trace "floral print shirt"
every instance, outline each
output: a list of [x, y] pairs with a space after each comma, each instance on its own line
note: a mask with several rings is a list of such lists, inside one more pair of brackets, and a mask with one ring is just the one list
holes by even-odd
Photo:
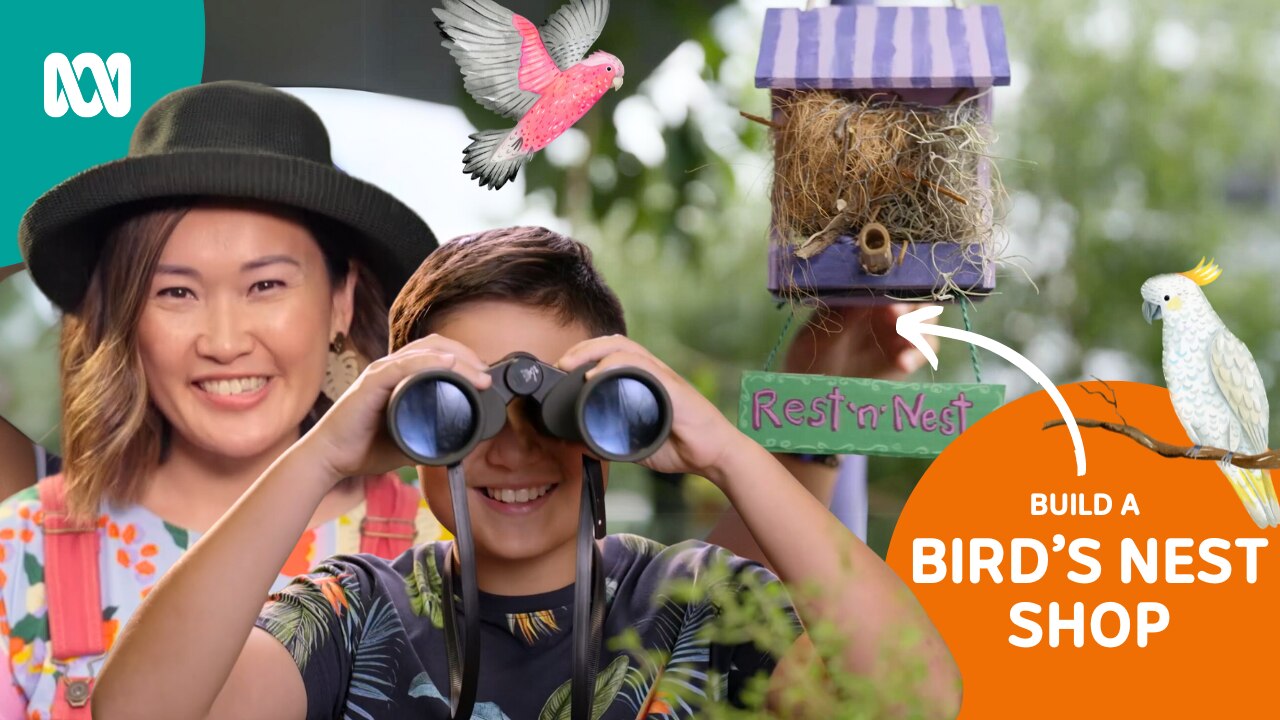
[[[776, 665], [775, 658], [746, 639], [758, 632], [778, 632], [785, 648], [799, 635], [799, 623], [780, 583], [766, 568], [695, 540], [670, 547], [633, 535], [612, 535], [603, 542], [606, 577], [605, 647], [600, 658], [593, 717], [599, 720], [696, 717], [703, 702], [738, 703], [748, 683], [764, 681]], [[256, 624], [285, 645], [299, 667], [307, 693], [307, 718], [374, 718], [396, 720], [449, 717], [447, 660], [444, 647], [441, 566], [451, 549], [448, 541], [419, 546], [391, 562], [364, 555], [332, 558], [270, 598]], [[487, 720], [570, 718], [573, 586], [525, 598], [481, 594], [481, 664], [474, 718]], [[736, 613], [740, 625], [747, 605], [772, 607], [773, 627], [754, 620], [733, 639], [728, 615]], [[728, 604], [738, 608], [722, 614]]]
[[[48, 648], [49, 637], [45, 593], [42, 511], [35, 486], [20, 492], [0, 504], [0, 638], [5, 656], [0, 662], [0, 719], [48, 720], [60, 675], [93, 676], [101, 669], [101, 658], [84, 658], [56, 665]], [[161, 576], [195, 543], [200, 534], [168, 523], [142, 506], [114, 507], [104, 504], [98, 517], [104, 646], [108, 651], [119, 632]], [[308, 571], [318, 561], [335, 554], [359, 552], [359, 528], [366, 511], [363, 502], [341, 517], [306, 531], [293, 551], [274, 586], [282, 589], [293, 577]], [[422, 501], [419, 509], [416, 532], [418, 542], [436, 540], [448, 536]]]

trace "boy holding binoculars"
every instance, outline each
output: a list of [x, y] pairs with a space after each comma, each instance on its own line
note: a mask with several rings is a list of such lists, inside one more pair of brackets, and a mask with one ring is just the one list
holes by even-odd
[[[625, 337], [621, 306], [592, 266], [585, 246], [544, 229], [515, 228], [459, 238], [430, 255], [391, 309], [391, 355], [372, 364], [326, 416], [273, 466], [155, 588], [112, 652], [93, 695], [95, 718], [276, 718], [567, 717], [587, 717], [609, 720], [663, 715], [694, 717], [701, 701], [738, 701], [749, 679], [762, 673], [780, 690], [803, 663], [817, 662], [804, 627], [827, 624], [848, 640], [835, 664], [877, 683], [922, 670], [914, 688], [933, 717], [954, 717], [959, 707], [959, 672], [936, 630], [893, 572], [847, 530], [765, 450], [745, 437], [706, 398], [644, 348]], [[447, 370], [483, 394], [495, 384], [490, 368], [517, 351], [568, 373], [589, 364], [584, 383], [624, 368], [656, 381], [669, 404], [669, 434], [639, 462], [661, 472], [702, 474], [725, 492], [773, 570], [698, 541], [667, 547], [632, 535], [597, 540], [600, 624], [606, 640], [634, 627], [644, 647], [662, 651], [661, 667], [603, 647], [584, 676], [576, 631], [574, 584], [583, 560], [578, 536], [585, 469], [595, 462], [588, 444], [549, 432], [526, 397], [505, 405], [505, 422], [487, 439], [478, 438], [454, 467], [418, 465], [423, 491], [445, 528], [461, 536], [450, 487], [463, 488], [474, 543], [472, 568], [459, 566], [457, 542], [420, 545], [392, 563], [365, 556], [330, 558], [262, 606], [273, 579], [323, 496], [341, 478], [381, 473], [409, 464], [404, 449], [388, 433], [388, 404], [406, 379]], [[698, 630], [717, 614], [713, 603], [680, 599], [664, 591], [669, 580], [705, 578], [714, 566], [728, 567], [728, 592], [785, 598], [765, 591], [776, 582], [821, 588], [817, 595], [796, 594], [793, 648], [779, 660], [750, 644], [720, 644]], [[455, 642], [453, 576], [473, 570], [479, 587], [479, 617], [467, 617], [466, 651]], [[458, 709], [459, 684], [477, 689], [474, 707]], [[903, 632], [914, 639], [904, 654], [883, 652]], [[477, 641], [484, 661], [458, 673], [459, 654], [472, 659]]]

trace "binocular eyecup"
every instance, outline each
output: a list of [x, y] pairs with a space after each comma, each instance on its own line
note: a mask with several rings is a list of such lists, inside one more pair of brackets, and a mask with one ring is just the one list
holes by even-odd
[[482, 441], [496, 436], [507, 421], [507, 405], [516, 400], [523, 400], [523, 410], [541, 433], [567, 441], [584, 443], [592, 454], [606, 461], [633, 462], [650, 456], [666, 441], [672, 422], [670, 400], [663, 386], [652, 375], [635, 367], [612, 367], [587, 380], [585, 375], [595, 364], [588, 364], [567, 373], [518, 351], [491, 366], [488, 372], [494, 383], [482, 392], [457, 373], [445, 370], [426, 371], [403, 380], [394, 391], [387, 409], [387, 425], [392, 438], [406, 455], [421, 465], [442, 466], [457, 464]]

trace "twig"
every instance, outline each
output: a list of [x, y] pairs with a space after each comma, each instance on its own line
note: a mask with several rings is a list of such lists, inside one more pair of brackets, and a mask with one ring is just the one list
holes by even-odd
[[[1232, 465], [1246, 469], [1280, 469], [1280, 451], [1272, 450], [1252, 455], [1233, 454], [1223, 449], [1208, 447], [1183, 447], [1157, 440], [1138, 428], [1128, 425], [1089, 419], [1077, 419], [1077, 425], [1086, 428], [1099, 428], [1128, 437], [1144, 447], [1164, 457], [1202, 460], [1221, 461], [1230, 456]], [[1061, 419], [1046, 422], [1042, 429], [1046, 430], [1065, 425], [1065, 421]]]
[[783, 126], [768, 119], [745, 111], [740, 111], [741, 116], [746, 119], [769, 127], [776, 130], [782, 130]]
[[1106, 381], [1096, 377], [1092, 376], [1094, 380], [1102, 384], [1111, 392], [1110, 398], [1103, 392], [1091, 390], [1081, 382], [1080, 387], [1088, 394], [1102, 397], [1108, 404], [1112, 405], [1117, 415], [1120, 419], [1122, 423], [1127, 425], [1127, 421], [1118, 409], [1118, 397], [1115, 390]]
[[899, 170], [902, 176], [909, 180], [921, 183], [942, 194], [962, 204], [967, 205], [969, 204], [967, 199], [951, 190], [941, 186], [929, 180], [921, 178], [911, 171], [904, 168]]

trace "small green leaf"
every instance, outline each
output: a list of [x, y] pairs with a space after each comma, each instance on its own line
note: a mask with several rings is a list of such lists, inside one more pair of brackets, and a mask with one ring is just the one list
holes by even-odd
[[423, 559], [415, 560], [412, 574], [404, 578], [411, 609], [418, 617], [429, 617], [433, 626], [438, 629], [443, 628], [442, 589], [442, 580], [436, 568], [434, 555], [428, 550]]
[[553, 692], [544, 705], [537, 720], [559, 720], [563, 718], [569, 718], [571, 681], [566, 681]]
[[613, 702], [622, 686], [629, 664], [627, 655], [620, 655], [598, 676], [595, 691], [592, 716], [593, 720], [598, 720]]
[[167, 532], [168, 532], [179, 549], [184, 550], [188, 549], [189, 533], [186, 529], [164, 522], [164, 526]]
[[28, 615], [21, 620], [11, 628], [11, 636], [16, 637], [28, 643], [38, 639], [47, 641], [49, 639], [47, 617], [37, 617]]
[[[592, 720], [599, 720], [614, 701], [621, 688], [629, 663], [627, 655], [620, 655], [602, 672], [598, 675], [592, 707]], [[550, 696], [539, 714], [539, 720], [569, 720], [571, 707], [571, 681], [566, 681]]]
[[44, 574], [43, 567], [40, 560], [34, 555], [30, 553], [24, 553], [24, 568], [29, 586], [33, 586], [44, 582]]

